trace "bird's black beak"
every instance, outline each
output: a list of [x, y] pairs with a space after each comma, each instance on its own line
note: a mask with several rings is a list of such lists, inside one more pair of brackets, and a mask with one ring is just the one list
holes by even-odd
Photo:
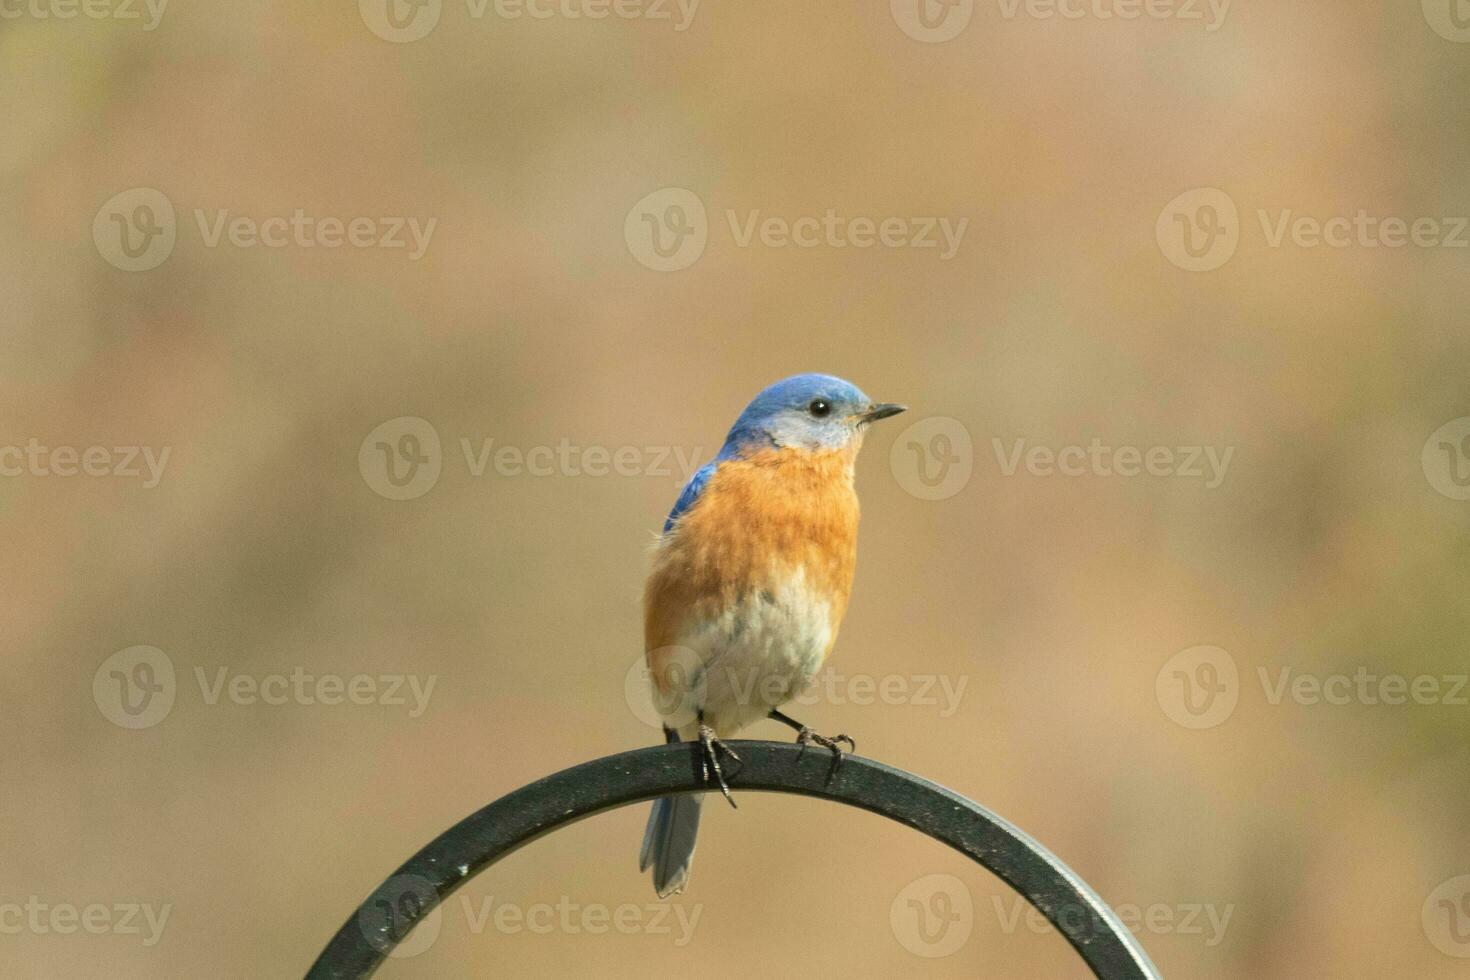
[[862, 424], [868, 424], [883, 419], [891, 417], [906, 411], [906, 406], [893, 403], [879, 403], [873, 405], [865, 412], [860, 415], [859, 419]]

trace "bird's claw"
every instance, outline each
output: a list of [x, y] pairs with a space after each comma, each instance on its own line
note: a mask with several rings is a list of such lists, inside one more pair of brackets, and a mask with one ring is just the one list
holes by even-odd
[[719, 760], [719, 755], [723, 753], [736, 763], [743, 767], [743, 762], [739, 756], [719, 739], [708, 725], [700, 724], [698, 734], [703, 751], [702, 773], [705, 781], [710, 782], [712, 774], [727, 802], [734, 808], [738, 808], [732, 796]]
[[796, 741], [802, 748], [803, 753], [808, 745], [816, 744], [830, 750], [833, 754], [832, 772], [836, 772], [841, 765], [846, 755], [840, 744], [847, 743], [848, 751], [855, 752], [855, 740], [847, 734], [841, 734], [830, 737], [822, 735], [803, 725], [798, 733]]

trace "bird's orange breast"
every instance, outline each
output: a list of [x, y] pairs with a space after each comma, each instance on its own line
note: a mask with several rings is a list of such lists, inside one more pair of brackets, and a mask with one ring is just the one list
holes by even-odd
[[663, 689], [661, 649], [675, 645], [691, 623], [711, 623], [752, 590], [768, 590], [798, 575], [805, 588], [830, 609], [830, 649], [848, 602], [855, 566], [859, 507], [853, 483], [853, 452], [844, 450], [817, 452], [775, 448], [720, 464], [699, 498], [660, 541], [645, 592], [645, 641], [655, 682]]

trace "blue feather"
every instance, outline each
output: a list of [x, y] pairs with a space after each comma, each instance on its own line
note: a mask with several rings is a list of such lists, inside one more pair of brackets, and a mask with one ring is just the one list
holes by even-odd
[[686, 794], [655, 799], [640, 853], [640, 872], [653, 866], [653, 879], [659, 899], [681, 891], [687, 882], [695, 846], [703, 794]]
[[684, 488], [667, 518], [662, 531], [666, 534], [672, 529], [678, 518], [690, 508], [699, 498], [715, 471], [717, 464], [717, 460], [706, 464], [695, 473]]
[[[696, 503], [722, 461], [738, 458], [753, 451], [781, 445], [780, 436], [795, 437], [801, 442], [836, 447], [851, 438], [850, 428], [840, 420], [842, 415], [869, 404], [867, 396], [850, 382], [830, 375], [810, 373], [790, 377], [769, 386], [747, 405], [731, 428], [718, 455], [694, 474], [679, 496], [663, 527], [666, 534], [674, 527], [678, 519]], [[829, 422], [790, 416], [801, 411], [815, 399], [823, 399], [843, 409]]]
[[[736, 420], [717, 459], [737, 458], [747, 453], [776, 446], [795, 445], [810, 448], [839, 448], [853, 437], [853, 429], [845, 422], [845, 417], [870, 405], [868, 397], [852, 383], [831, 375], [807, 373], [787, 378], [768, 386], [751, 401]], [[812, 418], [805, 410], [816, 400], [826, 401], [833, 409], [827, 418]]]

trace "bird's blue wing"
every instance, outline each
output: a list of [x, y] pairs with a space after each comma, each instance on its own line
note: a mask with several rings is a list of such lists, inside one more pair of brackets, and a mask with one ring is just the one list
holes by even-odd
[[699, 498], [715, 471], [718, 460], [707, 463], [695, 472], [679, 496], [664, 525], [663, 532], [667, 533], [672, 529], [676, 522]]

